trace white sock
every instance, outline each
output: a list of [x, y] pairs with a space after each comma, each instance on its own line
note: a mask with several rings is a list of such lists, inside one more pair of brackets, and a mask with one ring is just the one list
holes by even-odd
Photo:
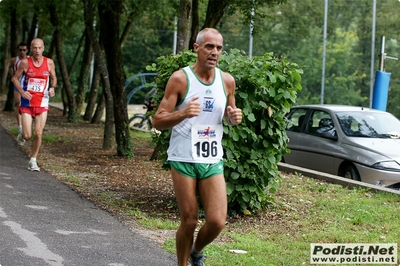
[[193, 245], [191, 253], [194, 254], [199, 254], [203, 252], [201, 251], [197, 251], [194, 247], [194, 245]]
[[32, 162], [36, 162], [36, 158], [32, 157], [31, 157], [30, 161]]

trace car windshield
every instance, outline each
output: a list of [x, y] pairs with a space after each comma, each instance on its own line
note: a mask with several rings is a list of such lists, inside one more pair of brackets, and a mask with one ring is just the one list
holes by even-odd
[[395, 117], [388, 113], [384, 113], [376, 112], [375, 113], [363, 111], [355, 112], [337, 112], [336, 115], [342, 128], [344, 132], [347, 136], [356, 137], [384, 138], [400, 138], [400, 121]]

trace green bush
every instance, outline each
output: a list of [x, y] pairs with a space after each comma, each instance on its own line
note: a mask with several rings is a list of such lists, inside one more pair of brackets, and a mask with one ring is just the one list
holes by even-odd
[[[222, 143], [224, 150], [225, 177], [227, 186], [229, 213], [233, 214], [239, 211], [246, 212], [263, 209], [279, 186], [279, 179], [280, 173], [277, 164], [288, 151], [287, 146], [288, 139], [285, 130], [286, 126], [285, 115], [295, 102], [297, 93], [301, 88], [300, 82], [302, 71], [297, 64], [289, 62], [284, 58], [277, 58], [271, 53], [249, 59], [244, 52], [233, 49], [228, 53], [224, 53], [221, 57], [218, 67], [222, 70], [231, 73], [236, 80], [237, 90], [235, 94], [237, 107], [243, 110], [243, 122], [239, 125], [231, 126], [224, 124], [224, 137]], [[155, 63], [147, 67], [147, 70], [159, 73], [156, 79], [158, 91], [154, 99], [157, 107], [163, 95], [164, 90], [169, 78], [173, 72], [185, 66], [193, 64], [196, 59], [196, 54], [190, 51], [185, 51], [181, 54], [159, 57]], [[153, 138], [160, 151], [159, 158], [164, 162], [170, 134], [170, 130], [166, 130]]]

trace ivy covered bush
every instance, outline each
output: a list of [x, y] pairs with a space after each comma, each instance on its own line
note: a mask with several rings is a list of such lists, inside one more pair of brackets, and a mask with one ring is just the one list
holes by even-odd
[[[244, 119], [240, 125], [230, 126], [224, 123], [224, 135], [222, 144], [224, 149], [225, 178], [227, 187], [229, 210], [230, 215], [239, 212], [250, 213], [264, 208], [279, 186], [280, 173], [277, 164], [288, 151], [287, 146], [288, 139], [285, 130], [286, 126], [285, 115], [296, 100], [297, 92], [302, 89], [300, 83], [302, 71], [297, 64], [288, 61], [284, 58], [275, 58], [272, 53], [250, 58], [241, 51], [233, 49], [228, 53], [224, 52], [220, 59], [218, 67], [222, 70], [228, 72], [235, 78], [237, 89], [235, 93], [237, 107], [242, 109]], [[159, 73], [156, 79], [157, 93], [154, 98], [157, 107], [162, 97], [169, 78], [173, 72], [188, 65], [192, 65], [196, 60], [197, 54], [187, 50], [180, 54], [160, 57], [147, 70]], [[162, 162], [166, 161], [166, 152], [169, 140], [170, 130], [165, 130], [159, 135], [155, 135], [154, 140]]]

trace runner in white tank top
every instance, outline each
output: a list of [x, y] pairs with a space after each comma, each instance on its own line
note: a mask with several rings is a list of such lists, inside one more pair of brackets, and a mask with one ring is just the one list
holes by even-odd
[[[223, 172], [222, 149], [221, 141], [223, 132], [222, 121], [224, 117], [228, 123], [232, 125], [241, 123], [242, 114], [240, 109], [236, 107], [234, 95], [235, 89], [235, 80], [230, 74], [221, 71], [216, 67], [222, 51], [223, 43], [223, 37], [216, 29], [206, 28], [199, 32], [193, 47], [198, 59], [194, 65], [174, 72], [167, 83], [164, 94], [153, 120], [154, 127], [159, 130], [172, 128], [172, 132], [168, 151], [168, 155], [176, 198], [181, 218], [181, 223], [176, 234], [176, 245], [178, 261], [178, 266], [186, 266], [189, 259], [192, 266], [204, 265], [204, 260], [203, 248], [214, 240], [220, 233], [224, 227], [227, 213], [227, 199], [226, 186]], [[195, 240], [193, 236], [198, 223], [198, 215], [197, 190], [204, 207], [206, 220], [200, 229]]]
[[223, 132], [222, 122], [227, 102], [225, 89], [220, 70], [215, 67], [214, 80], [209, 84], [203, 83], [197, 76], [190, 67], [186, 67], [182, 70], [186, 73], [188, 84], [187, 92], [184, 99], [175, 109], [180, 110], [185, 108], [192, 98], [198, 97], [198, 101], [201, 105], [201, 110], [198, 116], [187, 118], [172, 128], [169, 148], [167, 152], [169, 161], [208, 163], [215, 163], [221, 160], [223, 154], [221, 141]]

